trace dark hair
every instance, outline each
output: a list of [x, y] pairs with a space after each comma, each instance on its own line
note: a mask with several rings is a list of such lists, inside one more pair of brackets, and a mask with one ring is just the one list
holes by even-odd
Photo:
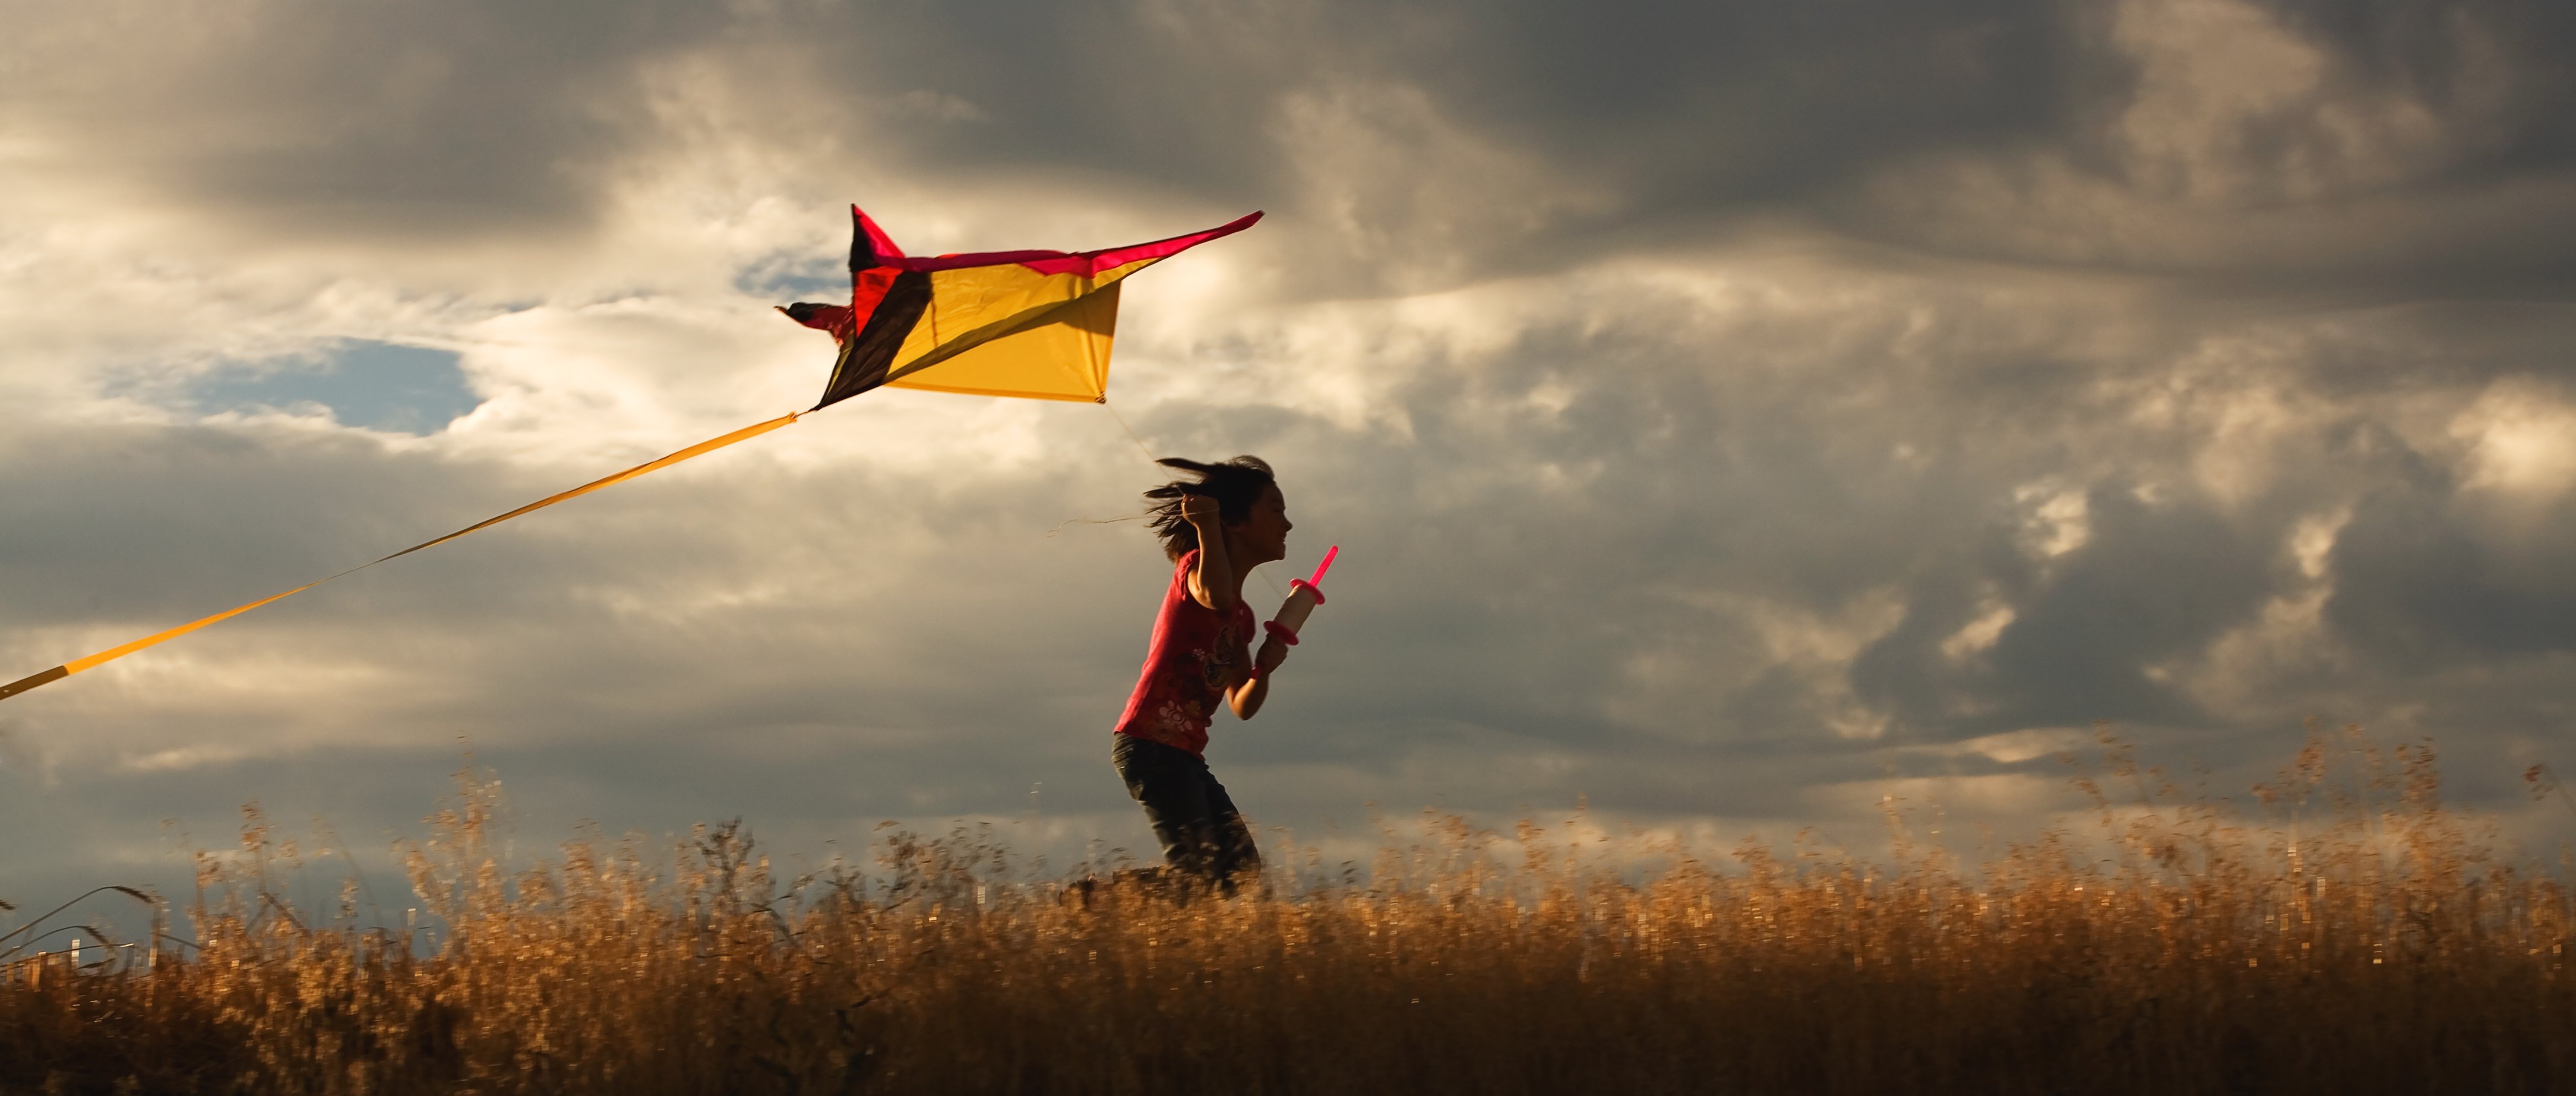
[[1196, 474], [1196, 481], [1177, 480], [1143, 492], [1146, 498], [1157, 501], [1147, 509], [1148, 527], [1161, 538], [1168, 558], [1176, 559], [1199, 546], [1198, 531], [1182, 516], [1181, 499], [1192, 494], [1213, 497], [1218, 503], [1220, 522], [1229, 525], [1245, 522], [1265, 489], [1276, 485], [1273, 469], [1258, 457], [1243, 455], [1213, 465], [1180, 458], [1162, 458], [1158, 464]]

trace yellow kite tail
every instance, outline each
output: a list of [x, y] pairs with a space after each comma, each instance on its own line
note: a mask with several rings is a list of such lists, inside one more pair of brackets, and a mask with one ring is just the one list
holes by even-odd
[[793, 413], [717, 437], [425, 542], [295, 588], [39, 672], [0, 687], [1, 700], [159, 644], [333, 580], [404, 555], [450, 541], [510, 519], [595, 491], [760, 435], [795, 422], [799, 416]]

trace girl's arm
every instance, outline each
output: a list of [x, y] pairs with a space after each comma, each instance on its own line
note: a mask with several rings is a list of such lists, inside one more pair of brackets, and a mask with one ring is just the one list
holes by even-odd
[[1266, 638], [1256, 657], [1254, 672], [1239, 680], [1228, 692], [1228, 704], [1239, 719], [1248, 720], [1256, 714], [1266, 699], [1272, 673], [1285, 659], [1288, 648], [1276, 638]]
[[1221, 614], [1231, 612], [1238, 596], [1233, 568], [1225, 543], [1219, 504], [1213, 496], [1184, 495], [1181, 501], [1182, 516], [1197, 531], [1198, 556], [1190, 581], [1190, 594], [1199, 604]]

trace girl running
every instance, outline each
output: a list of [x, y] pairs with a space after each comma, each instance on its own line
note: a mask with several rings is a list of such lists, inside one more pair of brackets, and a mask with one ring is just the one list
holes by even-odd
[[1141, 803], [1172, 871], [1216, 883], [1230, 892], [1237, 872], [1258, 870], [1261, 861], [1248, 827], [1203, 758], [1211, 719], [1221, 702], [1242, 719], [1252, 719], [1265, 701], [1271, 676], [1288, 651], [1276, 638], [1265, 639], [1256, 657], [1249, 654], [1249, 639], [1258, 631], [1254, 613], [1241, 597], [1243, 578], [1255, 566], [1284, 558], [1289, 522], [1271, 467], [1257, 457], [1241, 456], [1214, 465], [1174, 458], [1157, 462], [1196, 476], [1148, 490], [1150, 524], [1174, 565], [1138, 682], [1113, 737], [1113, 761], [1132, 796]]

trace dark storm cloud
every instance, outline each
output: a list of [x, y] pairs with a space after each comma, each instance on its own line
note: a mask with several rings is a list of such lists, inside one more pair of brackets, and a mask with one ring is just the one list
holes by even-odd
[[[1620, 195], [1617, 209], [1547, 236], [1548, 254], [1490, 253], [1499, 269], [1553, 268], [1568, 260], [1566, 244], [1621, 227], [1647, 229], [1670, 218], [1702, 219], [1724, 207], [1795, 201], [1818, 186], [1919, 147], [2035, 135], [2060, 119], [2068, 29], [2045, 5], [2004, 3], [1757, 5], [1655, 5], [1578, 9], [1546, 4], [1154, 4], [897, 6], [841, 8], [809, 42], [825, 56], [844, 51], [855, 63], [814, 62], [816, 70], [864, 95], [930, 88], [978, 107], [977, 125], [933, 131], [924, 150], [941, 160], [1016, 166], [1074, 164], [1166, 185], [1275, 194], [1301, 150], [1277, 145], [1272, 119], [1283, 96], [1355, 82], [1393, 80], [1421, 90], [1446, 119], [1527, 154], [1574, 185], [1600, 185]], [[1489, 226], [1502, 237], [1528, 231], [1512, 218]], [[1570, 250], [1596, 255], [1598, 242]]]
[[[1801, 216], [1860, 235], [1946, 251], [2276, 277], [2564, 284], [2567, 228], [2571, 19], [2545, 4], [2306, 4], [1951, 2], [1776, 5], [1202, 4], [1172, 1], [1123, 4], [387, 4], [267, 3], [207, 14], [48, 8], [26, 14], [12, 97], [47, 137], [178, 200], [238, 210], [289, 234], [496, 235], [587, 225], [608, 189], [694, 124], [762, 143], [805, 171], [854, 180], [897, 172], [962, 181], [1015, 175], [1278, 209], [1415, 254], [1412, 285], [1554, 269], [1627, 249], [1714, 238], [1743, 216]], [[2196, 44], [2233, 41], [2270, 50], [2191, 63]], [[1389, 142], [1385, 164], [1335, 158], [1332, 146]], [[2153, 226], [2178, 216], [2237, 230], [2174, 234]], [[2008, 196], [2027, 210], [2015, 225], [1989, 206]], [[1346, 254], [1350, 241], [1315, 240], [1312, 257]]]
[[[2014, 583], [2000, 583], [2024, 609], [2001, 633], [1990, 655], [1995, 675], [1987, 690], [1997, 709], [1958, 728], [1971, 733], [2027, 726], [2079, 724], [2099, 719], [2175, 724], [2204, 722], [2209, 714], [2146, 677], [2145, 669], [2165, 659], [2205, 647], [2224, 629], [2253, 615], [2272, 588], [2281, 526], [2274, 520], [2234, 522], [2200, 501], [2156, 507], [2140, 502], [2115, 479], [2088, 491], [2089, 543], [2064, 557], [2057, 573], [2013, 591]], [[1939, 724], [1927, 711], [1921, 725]]]
[[2334, 565], [2340, 583], [2326, 610], [2338, 629], [2387, 665], [2413, 667], [2485, 662], [2543, 653], [2576, 653], [2576, 512], [2563, 498], [2527, 513], [2497, 513], [2458, 496], [2438, 482], [2388, 484], [2363, 500], [2335, 546]]
[[2576, 93], [2576, 65], [2569, 64], [2569, 46], [2576, 43], [2576, 16], [2563, 5], [2527, 0], [2481, 0], [2439, 4], [2382, 0], [2348, 3], [2331, 0], [2266, 0], [2260, 5], [2329, 47], [2361, 83], [2407, 89], [2439, 108], [2466, 100], [2487, 99], [2489, 125], [2476, 138], [2473, 153], [2426, 182], [2455, 185], [2576, 168], [2576, 118], [2557, 106]]
[[123, 185], [223, 215], [253, 218], [264, 231], [415, 240], [456, 232], [490, 233], [586, 224], [606, 171], [635, 139], [640, 70], [669, 51], [723, 29], [723, 9], [703, 4], [315, 3], [272, 2], [183, 11], [148, 3], [94, 5], [75, 10], [29, 3], [14, 14], [10, 100], [48, 141], [77, 146], [86, 167], [108, 167]]

